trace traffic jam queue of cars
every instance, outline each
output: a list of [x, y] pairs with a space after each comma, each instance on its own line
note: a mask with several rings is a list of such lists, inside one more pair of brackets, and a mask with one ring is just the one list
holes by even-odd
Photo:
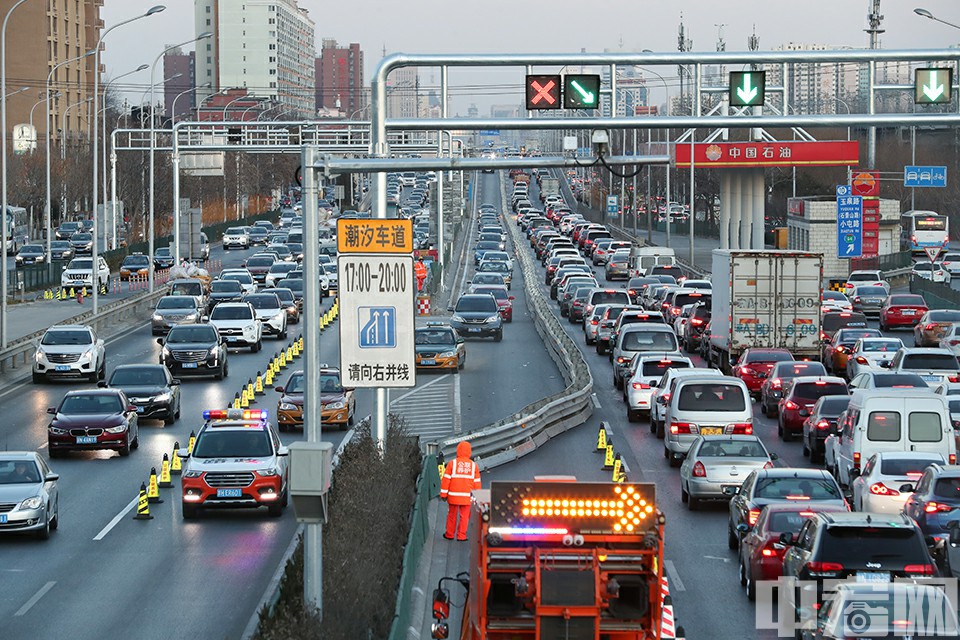
[[[258, 353], [265, 340], [285, 341], [291, 326], [300, 322], [305, 284], [301, 261], [288, 244], [290, 235], [303, 233], [299, 216], [277, 231], [269, 220], [228, 230], [234, 246], [255, 247], [240, 268], [224, 269], [214, 276], [195, 267], [166, 283], [165, 295], [159, 298], [149, 320], [160, 349], [158, 362], [110, 366], [110, 354], [104, 340], [91, 326], [62, 324], [49, 327], [38, 341], [32, 365], [33, 384], [71, 383], [56, 406], [48, 408], [47, 446], [49, 458], [61, 458], [80, 451], [116, 451], [119, 456], [128, 456], [141, 445], [140, 423], [150, 420], [170, 425], [181, 419], [182, 396], [189, 378], [224, 379], [230, 375], [229, 360], [239, 349]], [[292, 370], [276, 386], [277, 410], [207, 410], [192, 450], [181, 449], [183, 517], [188, 520], [209, 507], [266, 507], [271, 516], [279, 516], [287, 504], [287, 453], [276, 432], [302, 428], [304, 371]], [[0, 532], [26, 532], [45, 539], [59, 526], [58, 475], [41, 455], [30, 452], [1, 452], [0, 463]], [[346, 429], [354, 423], [356, 407], [353, 390], [341, 386], [339, 367], [324, 365], [321, 370], [322, 416], [325, 427]], [[145, 255], [130, 255], [121, 270], [123, 278], [145, 276], [150, 265]], [[323, 274], [317, 288], [326, 296], [335, 288], [328, 274]], [[334, 263], [336, 256], [320, 255], [321, 263]], [[294, 247], [302, 255], [302, 243]]]
[[[843, 293], [821, 292], [821, 351], [820, 355], [799, 359], [788, 349], [756, 346], [743, 350], [736, 361], [704, 367], [705, 357], [710, 359], [712, 283], [690, 277], [669, 260], [641, 265], [637, 252], [608, 229], [573, 211], [559, 195], [546, 197], [540, 207], [515, 194], [516, 220], [545, 269], [544, 281], [562, 316], [583, 327], [583, 342], [609, 361], [612, 385], [622, 394], [626, 423], [648, 423], [652, 445], [660, 438], [665, 464], [678, 468], [681, 501], [693, 512], [710, 503], [728, 504], [727, 543], [737, 554], [737, 576], [748, 599], [756, 598], [758, 582], [790, 576], [816, 584], [817, 606], [824, 603], [823, 579], [841, 579], [870, 584], [936, 576], [960, 576], [960, 467], [956, 463], [960, 408], [960, 311], [929, 309], [920, 295], [893, 293], [877, 271], [853, 273]], [[810, 467], [788, 467], [769, 447], [774, 436], [786, 441], [799, 440]], [[796, 593], [780, 594], [800, 619], [801, 600]], [[777, 435], [755, 416], [760, 413], [777, 420]], [[878, 318], [882, 331], [868, 327], [867, 314]], [[602, 267], [606, 282], [600, 283], [593, 267]], [[626, 263], [627, 274], [608, 265]], [[610, 282], [619, 275], [625, 285]], [[912, 331], [913, 341], [900, 337]]]

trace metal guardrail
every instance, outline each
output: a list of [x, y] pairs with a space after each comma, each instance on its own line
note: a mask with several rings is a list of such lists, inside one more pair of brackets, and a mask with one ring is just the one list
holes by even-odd
[[[473, 456], [483, 470], [510, 462], [533, 451], [550, 439], [586, 421], [593, 412], [593, 381], [591, 372], [578, 347], [565, 332], [550, 308], [545, 296], [537, 286], [538, 277], [529, 251], [517, 251], [517, 257], [524, 276], [527, 305], [534, 319], [534, 324], [552, 358], [556, 363], [567, 384], [563, 391], [530, 404], [511, 416], [472, 433], [442, 441], [439, 445], [440, 451], [448, 458], [455, 454], [456, 446], [462, 441], [470, 442]], [[520, 247], [525, 240], [514, 225], [506, 224], [516, 246]]]
[[[91, 326], [99, 335], [105, 327], [114, 326], [132, 316], [144, 317], [144, 311], [153, 308], [157, 299], [166, 294], [167, 289], [164, 285], [151, 293], [147, 292], [105, 305], [95, 314], [89, 311], [65, 319], [55, 324], [85, 324]], [[38, 340], [47, 331], [45, 327], [13, 342], [0, 352], [0, 373], [5, 373], [29, 364], [33, 358]]]

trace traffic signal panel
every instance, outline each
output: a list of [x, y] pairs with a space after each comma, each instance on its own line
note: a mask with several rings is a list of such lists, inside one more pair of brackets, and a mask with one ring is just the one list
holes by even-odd
[[531, 110], [556, 109], [561, 108], [561, 77], [557, 75], [526, 75], [526, 109]]
[[952, 68], [923, 68], [915, 70], [915, 104], [932, 104], [949, 103], [952, 99]]
[[564, 107], [570, 109], [595, 109], [599, 106], [600, 88], [600, 75], [564, 75]]
[[729, 73], [729, 105], [734, 106], [751, 106], [762, 105], [765, 100], [765, 71], [737, 71]]

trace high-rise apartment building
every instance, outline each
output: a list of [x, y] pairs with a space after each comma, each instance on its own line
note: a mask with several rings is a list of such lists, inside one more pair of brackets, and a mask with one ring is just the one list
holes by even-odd
[[[11, 132], [17, 124], [31, 123], [31, 116], [39, 138], [46, 136], [45, 107], [39, 101], [43, 99], [47, 77], [55, 65], [72, 58], [79, 57], [96, 46], [103, 27], [100, 10], [104, 0], [49, 0], [42, 2], [26, 2], [15, 9], [7, 26], [6, 59], [7, 112], [8, 140], [12, 140]], [[59, 67], [51, 79], [51, 94], [59, 92], [60, 96], [51, 100], [52, 122], [51, 130], [53, 140], [71, 140], [86, 136], [91, 122], [92, 102], [87, 100], [92, 97], [94, 61], [92, 56]], [[0, 3], [5, 15], [14, 2], [6, 0]], [[12, 93], [26, 86], [24, 91]]]
[[292, 119], [307, 117], [315, 112], [315, 66], [314, 23], [305, 9], [300, 8], [295, 0], [195, 0], [195, 27], [197, 35], [208, 31], [213, 33], [213, 37], [198, 44], [196, 59], [196, 82], [199, 87], [211, 82], [211, 89], [198, 89], [198, 103], [208, 95], [229, 88], [245, 88], [251, 96], [269, 99], [282, 105], [277, 113]]
[[363, 53], [358, 43], [352, 43], [345, 47], [339, 46], [336, 40], [325, 38], [322, 42], [320, 54], [315, 61], [316, 89], [315, 109], [338, 109], [349, 116], [362, 110], [366, 105], [364, 99]]
[[419, 116], [419, 80], [417, 67], [403, 67], [392, 72], [387, 79], [387, 94], [388, 116], [392, 118], [415, 118]]
[[[195, 52], [183, 53], [181, 49], [177, 48], [165, 53], [163, 60], [164, 96], [164, 113], [167, 118], [181, 118], [190, 114], [195, 105], [195, 92], [190, 90], [196, 87], [195, 74]], [[177, 113], [173, 112], [175, 105]]]

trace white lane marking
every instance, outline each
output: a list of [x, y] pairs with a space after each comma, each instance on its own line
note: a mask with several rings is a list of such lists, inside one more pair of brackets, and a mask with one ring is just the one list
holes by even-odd
[[595, 407], [598, 409], [602, 408], [598, 398], [596, 394], [595, 393], [591, 395], [591, 400]]
[[39, 449], [43, 449], [47, 447], [49, 443], [48, 441], [43, 443], [37, 447]]
[[679, 576], [679, 574], [672, 560], [664, 560], [664, 565], [667, 571], [671, 586], [674, 591], [682, 592], [685, 591], [684, 585]]
[[101, 540], [119, 523], [121, 519], [129, 513], [137, 504], [139, 497], [135, 498], [102, 529], [93, 539], [95, 541]]
[[706, 559], [722, 560], [725, 564], [730, 562], [729, 558], [713, 556], [711, 555], [705, 555], [703, 557]]
[[447, 380], [452, 374], [446, 374], [421, 386], [413, 389], [390, 401], [391, 406], [414, 394], [419, 392], [439, 382]]
[[21, 607], [14, 615], [18, 617], [25, 615], [56, 583], [55, 581], [48, 582]]
[[461, 404], [461, 375], [454, 375], [454, 388], [453, 407], [454, 429], [454, 434], [460, 434], [462, 429]]

